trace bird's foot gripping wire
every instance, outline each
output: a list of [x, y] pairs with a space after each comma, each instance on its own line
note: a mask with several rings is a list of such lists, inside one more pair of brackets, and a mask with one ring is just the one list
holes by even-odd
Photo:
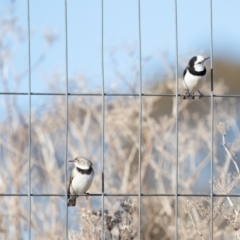
[[191, 94], [188, 90], [185, 95], [184, 97], [183, 95], [183, 99], [195, 99], [194, 93]]
[[86, 201], [88, 199], [89, 195], [89, 193], [88, 192], [84, 192], [85, 195], [86, 193]]
[[199, 94], [199, 99], [200, 99], [204, 96], [198, 89], [198, 91], [200, 95]]
[[75, 206], [76, 204], [76, 198], [70, 198], [67, 205], [68, 207], [71, 206]]

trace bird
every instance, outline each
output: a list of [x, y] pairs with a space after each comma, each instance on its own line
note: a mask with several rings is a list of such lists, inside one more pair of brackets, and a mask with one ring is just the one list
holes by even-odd
[[[79, 196], [73, 196], [74, 194], [79, 195], [77, 194], [82, 194], [84, 193], [88, 195], [87, 191], [90, 187], [92, 183], [94, 176], [94, 172], [93, 165], [91, 161], [84, 157], [76, 157], [75, 159], [71, 160], [69, 160], [69, 162], [73, 162], [76, 166], [73, 168], [68, 187], [68, 201], [67, 206], [75, 206], [76, 204], [76, 198]], [[88, 197], [87, 195], [86, 198]]]
[[198, 55], [191, 58], [188, 64], [183, 73], [183, 85], [186, 91], [186, 95], [182, 98], [184, 99], [191, 98], [191, 99], [195, 99], [194, 92], [198, 91], [200, 95], [199, 94], [199, 98], [200, 100], [203, 96], [203, 95], [200, 91], [205, 82], [206, 78], [207, 71], [205, 65], [204, 67], [204, 62], [210, 57], [205, 58], [202, 56]]

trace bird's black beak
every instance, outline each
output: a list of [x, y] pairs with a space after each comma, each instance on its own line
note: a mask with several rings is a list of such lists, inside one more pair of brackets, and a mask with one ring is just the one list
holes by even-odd
[[74, 162], [74, 160], [68, 160], [68, 162]]
[[208, 57], [203, 60], [205, 61], [211, 57]]

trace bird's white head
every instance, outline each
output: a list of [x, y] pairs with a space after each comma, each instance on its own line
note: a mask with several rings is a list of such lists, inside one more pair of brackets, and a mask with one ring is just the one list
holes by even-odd
[[193, 68], [196, 70], [194, 71], [200, 72], [204, 70], [205, 68], [204, 64], [205, 60], [209, 59], [209, 57], [205, 58], [203, 56], [197, 55], [199, 56], [194, 56], [194, 57], [190, 59], [189, 63], [189, 67]]
[[69, 160], [69, 162], [73, 162], [77, 168], [79, 168], [83, 170], [89, 170], [92, 166], [93, 165], [91, 161], [84, 157], [78, 157], [72, 160]]

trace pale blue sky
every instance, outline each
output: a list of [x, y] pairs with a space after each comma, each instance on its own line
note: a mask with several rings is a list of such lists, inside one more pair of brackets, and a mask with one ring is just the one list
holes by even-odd
[[[65, 74], [65, 37], [64, 0], [30, 0], [31, 46], [31, 60], [33, 65], [43, 52], [47, 51], [46, 57], [32, 73], [32, 92], [40, 92], [65, 91], [65, 84], [56, 83], [54, 74], [59, 74], [64, 80]], [[130, 92], [129, 88], [122, 82], [121, 78], [116, 75], [114, 66], [110, 57], [113, 52], [119, 72], [130, 84], [134, 82], [135, 74], [131, 66], [138, 66], [138, 0], [104, 0], [104, 41], [105, 85], [106, 91]], [[69, 78], [74, 80], [78, 76], [84, 76], [88, 83], [83, 90], [70, 87], [70, 91], [76, 92], [101, 91], [101, 1], [68, 0], [68, 42]], [[168, 64], [173, 65], [175, 61], [175, 30], [174, 1], [164, 0], [141, 0], [141, 9], [142, 57], [150, 57], [148, 63], [143, 65], [143, 82], [145, 87], [152, 76], [165, 76], [165, 69], [160, 60], [160, 54], [166, 53]], [[180, 64], [186, 62], [194, 55], [199, 54], [210, 55], [210, 0], [199, 1], [185, 0], [178, 0], [178, 47]], [[230, 2], [213, 0], [213, 30], [214, 56], [223, 56], [230, 60], [240, 60], [240, 32], [237, 25], [240, 21], [239, 11], [240, 7], [240, 2], [236, 0]], [[27, 69], [28, 59], [28, 50], [27, 40], [14, 49], [14, 64], [9, 65], [9, 91], [14, 91], [14, 77], [11, 77], [11, 70], [21, 73]], [[25, 0], [15, 0], [14, 11], [20, 24], [27, 31], [27, 4]], [[46, 31], [51, 31], [58, 36], [57, 40], [50, 49], [46, 50], [47, 44], [43, 37]], [[27, 74], [17, 91], [28, 91]], [[1, 16], [11, 0], [1, 0], [0, 5]], [[47, 86], [50, 82], [55, 88], [51, 89]], [[179, 75], [183, 74], [181, 64], [179, 70]], [[129, 57], [129, 51], [135, 54]], [[0, 91], [4, 90], [0, 84]], [[134, 89], [138, 90], [137, 84]], [[11, 44], [9, 39], [9, 45], [13, 48]]]

